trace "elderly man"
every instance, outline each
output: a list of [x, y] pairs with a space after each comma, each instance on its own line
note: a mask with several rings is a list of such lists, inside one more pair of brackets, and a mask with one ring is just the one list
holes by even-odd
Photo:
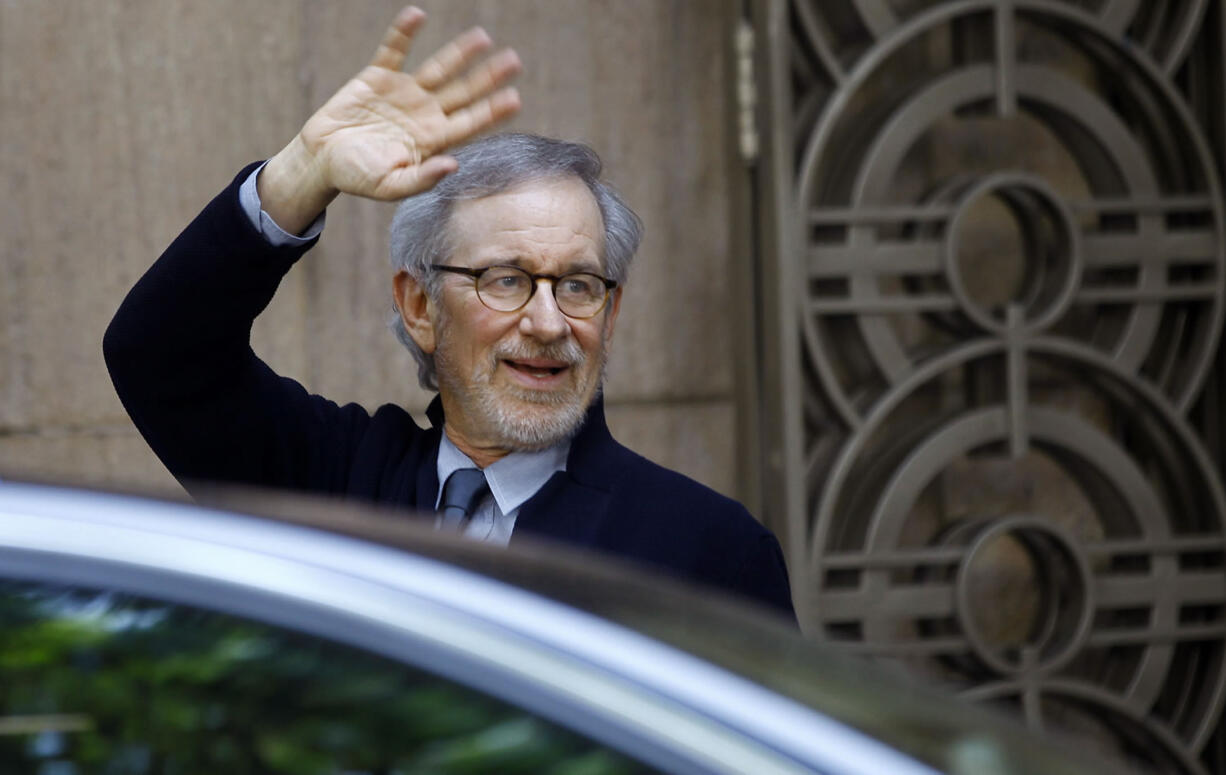
[[[264, 165], [249, 167], [199, 215], [131, 291], [106, 333], [105, 350], [115, 387], [137, 426], [167, 467], [183, 481], [220, 480], [349, 496], [436, 513], [438, 525], [499, 545], [523, 536], [559, 541], [610, 554], [763, 602], [792, 615], [787, 578], [777, 541], [738, 504], [617, 444], [606, 427], [599, 392], [629, 264], [641, 235], [638, 219], [600, 177], [600, 161], [587, 147], [528, 135], [500, 135], [475, 142], [449, 156], [442, 152], [516, 113], [520, 99], [506, 84], [520, 66], [509, 49], [482, 59], [491, 42], [480, 29], [461, 35], [408, 75], [400, 69], [425, 14], [407, 7], [390, 27], [372, 62], [313, 115], [289, 145]], [[439, 391], [428, 412], [433, 427], [423, 430], [399, 406], [385, 405], [372, 415], [356, 405], [338, 406], [273, 373], [249, 348], [249, 328], [291, 266], [318, 239], [326, 206], [341, 193], [386, 200], [403, 199], [392, 226], [394, 329], [417, 359], [422, 384]]]

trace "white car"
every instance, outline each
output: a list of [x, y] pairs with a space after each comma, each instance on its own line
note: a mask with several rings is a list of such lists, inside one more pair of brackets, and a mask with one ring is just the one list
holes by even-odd
[[257, 502], [257, 511], [294, 511], [293, 523], [246, 516], [226, 509], [30, 484], [0, 483], [0, 772], [46, 775], [212, 773], [543, 773], [589, 775], [637, 772], [879, 775], [1120, 772], [997, 717], [803, 640], [790, 624], [707, 592], [679, 586], [634, 569], [538, 544], [499, 550], [435, 533], [402, 516], [324, 502]]

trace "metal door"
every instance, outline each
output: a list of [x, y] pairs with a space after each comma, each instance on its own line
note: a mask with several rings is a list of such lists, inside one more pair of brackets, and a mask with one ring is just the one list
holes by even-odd
[[1226, 692], [1226, 508], [1219, 451], [1226, 230], [1220, 177], [1223, 95], [1221, 7], [1205, 0], [763, 0], [747, 5], [740, 52], [756, 89], [742, 92], [741, 108], [758, 118], [743, 150], [752, 161], [753, 217], [746, 223], [757, 258], [760, 300], [756, 400], [749, 402], [760, 460], [759, 503], [787, 546], [806, 632], [859, 653], [900, 660], [975, 699], [1013, 706], [1034, 726], [1082, 730], [1157, 772], [1226, 772], [1219, 729]]

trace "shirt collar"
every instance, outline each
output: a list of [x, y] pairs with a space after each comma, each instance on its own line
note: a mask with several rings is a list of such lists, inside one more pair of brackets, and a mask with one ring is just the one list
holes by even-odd
[[[570, 445], [569, 439], [542, 450], [534, 451], [515, 451], [489, 465], [483, 470], [493, 496], [502, 514], [508, 514], [519, 507], [531, 497], [558, 471], [565, 471]], [[466, 455], [455, 446], [444, 432], [441, 436], [437, 465], [439, 492], [434, 504], [437, 508], [443, 485], [450, 474], [459, 469], [477, 467]]]

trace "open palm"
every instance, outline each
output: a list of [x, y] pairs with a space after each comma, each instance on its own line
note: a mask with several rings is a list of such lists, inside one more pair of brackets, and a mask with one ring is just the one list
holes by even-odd
[[518, 56], [506, 49], [474, 67], [473, 63], [492, 45], [489, 38], [480, 28], [467, 31], [442, 48], [410, 74], [401, 71], [414, 36], [426, 18], [417, 8], [407, 8], [399, 15], [386, 34], [372, 62], [342, 88], [305, 124], [299, 137], [327, 185], [336, 191], [382, 200], [399, 199], [425, 190], [455, 166], [453, 160], [439, 154], [514, 114], [520, 105], [515, 91], [501, 87], [520, 70]]

